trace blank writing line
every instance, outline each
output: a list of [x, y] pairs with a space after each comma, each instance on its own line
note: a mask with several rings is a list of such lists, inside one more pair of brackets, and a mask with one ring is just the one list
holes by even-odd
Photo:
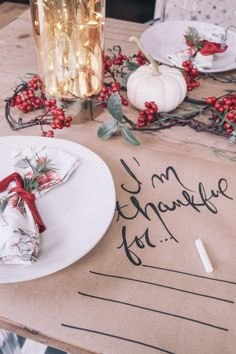
[[145, 343], [127, 338], [118, 336], [108, 333], [90, 329], [74, 326], [62, 323], [61, 322], [61, 326], [73, 329], [84, 331], [92, 333], [99, 334], [105, 336], [110, 337], [121, 340], [137, 344], [154, 349], [158, 350], [162, 352], [170, 354], [174, 354], [174, 353], [158, 347]]
[[230, 284], [232, 284], [236, 285], [236, 282], [225, 280], [221, 279], [213, 278], [208, 277], [195, 274], [185, 272], [181, 271], [174, 270], [166, 268], [159, 267], [150, 265], [143, 265], [145, 264], [141, 265], [144, 267], [156, 269], [166, 271], [182, 274], [205, 279], [215, 281], [222, 282]]
[[174, 314], [158, 310], [150, 308], [137, 305], [121, 301], [107, 298], [97, 296], [88, 294], [81, 292], [79, 292], [79, 294], [84, 296], [96, 299], [103, 300], [120, 304], [129, 306], [140, 309], [158, 313], [165, 315], [174, 317], [189, 321], [190, 321], [203, 325], [215, 328], [216, 329], [222, 330], [224, 331], [228, 331], [228, 329], [221, 327], [208, 323], [193, 319], [179, 315]]
[[127, 280], [137, 282], [151, 285], [169, 289], [172, 290], [190, 294], [208, 298], [212, 299], [229, 303], [233, 304], [234, 302], [234, 301], [216, 297], [212, 296], [185, 290], [177, 288], [164, 285], [147, 281], [131, 278], [127, 277], [119, 276], [108, 274], [106, 274], [98, 272], [90, 271], [90, 273], [97, 275], [114, 278]]

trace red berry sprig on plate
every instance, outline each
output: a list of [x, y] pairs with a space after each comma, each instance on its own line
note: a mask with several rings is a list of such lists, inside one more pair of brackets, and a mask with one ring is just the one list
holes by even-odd
[[190, 60], [189, 60], [182, 62], [182, 66], [184, 71], [184, 77], [186, 82], [187, 88], [188, 91], [192, 91], [193, 89], [198, 87], [200, 86], [200, 82], [198, 80], [199, 72], [195, 66], [194, 66]]
[[147, 107], [143, 110], [139, 111], [139, 114], [137, 126], [140, 128], [142, 128], [149, 125], [153, 123], [157, 120], [156, 114], [158, 110], [158, 108], [154, 101], [150, 102], [145, 102], [145, 107]]

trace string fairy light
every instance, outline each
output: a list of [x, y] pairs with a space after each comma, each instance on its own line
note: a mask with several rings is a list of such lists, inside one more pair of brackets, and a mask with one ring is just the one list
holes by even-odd
[[104, 14], [105, 0], [31, 0], [31, 5], [33, 29], [37, 50], [39, 72], [44, 84], [43, 88], [46, 95], [69, 100], [77, 98], [85, 98], [90, 97], [99, 93], [103, 84], [103, 76]]

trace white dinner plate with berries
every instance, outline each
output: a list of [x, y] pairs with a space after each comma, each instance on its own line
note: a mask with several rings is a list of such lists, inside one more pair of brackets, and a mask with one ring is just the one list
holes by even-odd
[[[170, 56], [186, 49], [187, 47], [185, 40], [184, 35], [189, 27], [195, 27], [200, 32], [215, 30], [218, 31], [222, 30], [225, 31], [222, 27], [209, 23], [194, 21], [186, 21], [180, 20], [178, 21], [168, 21], [160, 23], [156, 23], [145, 30], [142, 34], [140, 40], [145, 49], [159, 62], [168, 65], [173, 66], [173, 63], [167, 58]], [[229, 29], [227, 32], [227, 39], [226, 44], [228, 47], [224, 53], [215, 54], [214, 57], [213, 62], [210, 68], [201, 70], [202, 72], [211, 73], [223, 72], [236, 69], [236, 34], [235, 29]], [[181, 67], [179, 64], [175, 66]]]
[[15, 150], [25, 147], [36, 146], [46, 146], [55, 148], [77, 156], [80, 162], [79, 167], [75, 170], [66, 183], [62, 184], [50, 192], [44, 195], [35, 202], [40, 215], [47, 228], [45, 232], [41, 235], [40, 248], [40, 252], [36, 263], [28, 265], [14, 265], [0, 264], [0, 283], [8, 283], [19, 282], [39, 278], [51, 274], [67, 267], [81, 258], [85, 255], [101, 240], [109, 226], [113, 218], [116, 200], [113, 178], [108, 167], [102, 159], [96, 154], [87, 148], [83, 146], [70, 141], [40, 137], [14, 136], [0, 137], [0, 159], [1, 163], [0, 176], [0, 180], [12, 173], [12, 156]]

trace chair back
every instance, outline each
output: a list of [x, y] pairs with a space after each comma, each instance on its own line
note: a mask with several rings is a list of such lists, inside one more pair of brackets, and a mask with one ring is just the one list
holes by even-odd
[[166, 21], [177, 20], [190, 20], [203, 22], [207, 22], [219, 25], [225, 28], [232, 25], [236, 26], [236, 0], [157, 0], [156, 5], [155, 14], [155, 18], [159, 17], [162, 22]]

